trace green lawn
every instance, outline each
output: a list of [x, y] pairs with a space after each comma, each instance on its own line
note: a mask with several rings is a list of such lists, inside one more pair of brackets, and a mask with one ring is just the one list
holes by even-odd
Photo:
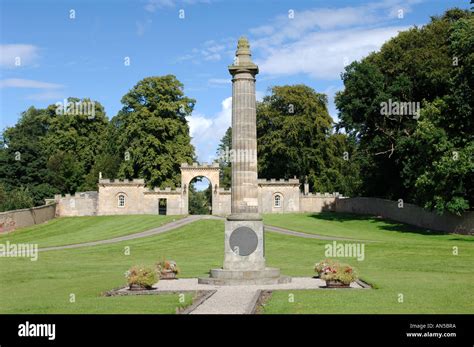
[[[375, 290], [330, 290], [274, 292], [273, 297], [264, 309], [265, 313], [474, 313], [474, 237], [454, 235], [423, 235], [408, 227], [394, 223], [356, 217], [354, 222], [346, 214], [343, 221], [330, 220], [331, 214], [311, 215], [265, 215], [265, 221], [283, 227], [298, 224], [300, 231], [331, 235], [332, 228], [337, 229], [333, 235], [380, 241], [365, 245], [365, 260], [343, 259], [358, 268], [361, 278], [377, 286]], [[19, 258], [0, 258], [0, 313], [173, 313], [180, 304], [176, 295], [129, 297], [102, 297], [100, 293], [125, 284], [124, 272], [133, 264], [153, 264], [164, 256], [177, 261], [184, 277], [204, 276], [210, 268], [222, 266], [224, 221], [216, 220], [202, 220], [173, 231], [145, 238], [98, 246], [58, 251], [41, 252], [37, 262]], [[284, 274], [296, 276], [312, 276], [314, 263], [323, 258], [326, 241], [300, 238], [273, 233], [266, 233], [266, 253], [268, 265], [280, 267]], [[53, 223], [47, 223], [35, 238], [41, 239], [41, 233], [50, 234], [49, 226], [53, 226], [63, 236], [70, 219], [59, 219]], [[104, 235], [113, 235], [113, 231], [107, 229], [107, 219], [103, 219], [104, 224], [97, 222], [96, 228]], [[124, 216], [119, 225], [135, 224], [138, 216]], [[70, 293], [76, 294], [76, 303], [69, 303]], [[459, 256], [452, 255], [452, 246], [458, 246]], [[398, 293], [404, 294], [404, 303], [398, 303]], [[124, 254], [124, 246], [130, 246], [130, 256]], [[296, 302], [289, 302], [288, 295], [293, 294]], [[185, 305], [192, 299], [188, 294]], [[78, 227], [74, 234], [82, 232]], [[18, 236], [10, 234], [11, 240]]]
[[[222, 221], [205, 221], [188, 225], [176, 231], [150, 237], [112, 244], [83, 248], [40, 252], [37, 262], [24, 258], [0, 258], [0, 313], [172, 313], [183, 304], [179, 302], [179, 295], [157, 295], [117, 297], [103, 297], [101, 293], [126, 284], [124, 276], [125, 271], [135, 264], [153, 265], [163, 257], [175, 259], [182, 267], [184, 276], [204, 275], [211, 266], [217, 266], [221, 261], [218, 256], [218, 231], [224, 227]], [[192, 295], [186, 295], [184, 306], [191, 302]], [[70, 294], [75, 294], [76, 303], [69, 303]], [[130, 247], [130, 255], [125, 255], [124, 247]], [[69, 223], [68, 219], [60, 219], [57, 223]], [[133, 223], [137, 220], [131, 217]], [[55, 224], [56, 229], [61, 225]], [[210, 252], [210, 257], [206, 256]]]
[[433, 238], [418, 237], [421, 235], [438, 235], [442, 239], [449, 239], [453, 237], [436, 231], [432, 231], [396, 222], [382, 219], [376, 217], [343, 213], [323, 212], [325, 213], [304, 213], [282, 214], [268, 214], [264, 216], [265, 224], [287, 228], [291, 230], [307, 233], [361, 240], [396, 241], [407, 241], [412, 240], [412, 236], [419, 241], [427, 240], [429, 243]]
[[130, 215], [128, 216], [103, 216], [69, 217], [57, 218], [42, 224], [20, 229], [14, 232], [0, 236], [0, 243], [7, 241], [18, 243], [37, 243], [40, 248], [53, 246], [66, 245], [108, 239], [125, 235], [139, 232], [158, 227], [173, 220], [181, 219], [183, 216], [141, 215]]
[[[449, 234], [439, 234], [394, 222], [363, 216], [329, 213], [320, 214], [303, 214], [269, 215], [264, 216], [265, 223], [309, 233], [379, 241], [375, 243], [365, 243], [365, 259], [360, 262], [353, 258], [339, 259], [356, 267], [360, 274], [361, 278], [373, 284], [378, 289], [356, 291], [350, 290], [288, 291], [274, 292], [272, 298], [265, 307], [265, 313], [474, 313], [474, 237]], [[296, 255], [308, 268], [316, 261], [324, 258], [324, 246], [326, 242], [306, 241], [301, 243], [300, 248], [293, 248], [294, 242], [290, 248], [278, 250], [282, 253], [282, 258], [292, 262]], [[285, 272], [299, 275], [304, 273], [287, 267]], [[277, 266], [278, 262], [273, 252], [268, 258]], [[458, 247], [459, 255], [453, 255], [453, 247]], [[293, 294], [295, 302], [289, 302], [289, 294]], [[403, 294], [403, 303], [398, 302], [399, 294]], [[277, 234], [268, 239], [275, 241]]]

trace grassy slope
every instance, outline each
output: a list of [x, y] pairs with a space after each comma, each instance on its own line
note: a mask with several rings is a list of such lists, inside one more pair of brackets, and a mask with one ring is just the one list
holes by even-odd
[[45, 223], [21, 229], [5, 235], [0, 235], [0, 243], [5, 243], [7, 240], [13, 243], [37, 243], [40, 248], [44, 247], [64, 245], [107, 239], [139, 232], [158, 227], [173, 220], [182, 218], [182, 216], [140, 215], [132, 215], [128, 216], [102, 216], [80, 217], [71, 217], [57, 218]]
[[[208, 221], [189, 225], [175, 231], [156, 236], [113, 244], [76, 249], [44, 252], [40, 253], [38, 261], [34, 262], [24, 258], [0, 258], [0, 313], [173, 313], [180, 304], [178, 295], [154, 295], [139, 297], [101, 297], [100, 293], [125, 285], [124, 273], [131, 266], [137, 264], [152, 265], [163, 257], [174, 259], [183, 267], [183, 276], [203, 275], [212, 266], [216, 266], [223, 260], [218, 257], [218, 249], [221, 244], [215, 237], [218, 230], [222, 230], [222, 221]], [[69, 303], [69, 296], [72, 292], [76, 295], [76, 304]], [[124, 252], [124, 246], [129, 246], [131, 254], [127, 256]], [[186, 304], [190, 302], [191, 296], [187, 295]]]
[[[120, 243], [73, 250], [43, 252], [36, 263], [25, 259], [0, 258], [0, 313], [30, 312], [35, 313], [75, 313], [79, 312], [102, 313], [172, 313], [179, 304], [177, 295], [137, 297], [101, 297], [99, 293], [124, 284], [123, 273], [133, 264], [152, 264], [164, 256], [176, 260], [181, 267], [183, 277], [203, 276], [211, 268], [221, 266], [223, 258], [223, 222], [218, 220], [202, 220], [168, 233]], [[276, 292], [264, 311], [271, 313], [445, 313], [453, 312], [474, 313], [474, 238], [451, 235], [424, 235], [383, 230], [384, 221], [380, 233], [393, 233], [384, 236], [398, 241], [383, 241], [366, 245], [366, 259], [361, 262], [346, 260], [358, 268], [362, 278], [379, 286], [377, 290], [337, 290], [293, 291], [295, 303], [288, 303], [288, 292]], [[268, 265], [280, 267], [283, 273], [295, 276], [311, 276], [313, 264], [324, 257], [324, 241], [268, 233], [266, 247]], [[358, 238], [377, 239], [376, 229], [372, 230], [373, 221], [367, 220], [365, 232], [362, 223], [359, 231], [354, 232]], [[278, 217], [293, 223], [298, 219], [311, 219], [297, 223], [309, 223], [310, 228], [315, 218], [304, 215], [287, 215]], [[405, 301], [402, 305], [396, 301], [398, 293], [404, 293]], [[68, 303], [69, 293], [75, 293], [77, 301], [73, 304]], [[125, 246], [131, 246], [131, 256], [125, 256], [123, 250]], [[452, 246], [459, 246], [459, 256], [452, 256]]]
[[[266, 223], [310, 233], [350, 237], [369, 240], [378, 240], [378, 243], [365, 243], [365, 260], [360, 262], [352, 258], [339, 260], [355, 265], [363, 279], [376, 285], [379, 289], [363, 291], [327, 290], [315, 291], [292, 291], [296, 302], [290, 303], [288, 299], [289, 291], [275, 292], [271, 300], [265, 308], [265, 313], [474, 313], [474, 236], [428, 234], [422, 230], [407, 225], [366, 217], [325, 213], [320, 215], [312, 214], [270, 215], [265, 216]], [[307, 268], [324, 257], [324, 242], [305, 241], [301, 248], [280, 248], [281, 258], [290, 260], [296, 253]], [[453, 245], [459, 248], [459, 256], [452, 255]], [[303, 273], [286, 267], [288, 272], [299, 275]], [[404, 297], [404, 303], [398, 303], [398, 296], [401, 292]], [[270, 240], [281, 236], [273, 235]], [[311, 271], [307, 271], [303, 274], [310, 275]], [[273, 261], [274, 256], [268, 258]]]
[[[434, 231], [430, 231], [412, 226], [375, 217], [343, 213], [339, 213], [325, 212], [326, 213], [282, 214], [268, 214], [264, 216], [265, 224], [278, 226], [306, 233], [349, 238], [361, 240], [400, 241], [414, 234], [418, 241], [422, 241], [425, 239], [419, 236], [424, 234], [434, 236], [438, 236], [442, 239], [450, 238], [451, 236]], [[405, 240], [411, 240], [410, 238]]]

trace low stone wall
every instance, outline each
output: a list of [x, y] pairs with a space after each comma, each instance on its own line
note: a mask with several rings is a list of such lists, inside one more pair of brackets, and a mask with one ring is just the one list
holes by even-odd
[[299, 212], [315, 212], [317, 213], [325, 211], [335, 211], [335, 203], [340, 193], [309, 193], [307, 194], [301, 194], [300, 197]]
[[55, 217], [56, 207], [55, 203], [42, 206], [26, 209], [2, 212], [0, 214], [0, 233], [5, 232], [12, 231], [18, 228], [31, 226], [33, 225], [42, 223], [52, 219]]
[[474, 235], [474, 212], [468, 212], [460, 216], [447, 213], [439, 215], [412, 204], [404, 203], [402, 208], [398, 208], [398, 202], [377, 198], [356, 197], [358, 198], [344, 198], [336, 199], [336, 204], [335, 208], [336, 212], [344, 212], [360, 214], [374, 215], [400, 222], [428, 229], [452, 233], [465, 234]]

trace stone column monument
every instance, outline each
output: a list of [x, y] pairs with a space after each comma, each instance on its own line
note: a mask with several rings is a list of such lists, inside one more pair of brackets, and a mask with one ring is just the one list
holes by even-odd
[[256, 114], [255, 78], [259, 67], [252, 62], [249, 44], [247, 38], [239, 38], [235, 61], [229, 67], [229, 71], [233, 78], [232, 103], [232, 145], [233, 155], [231, 159], [232, 170], [231, 193], [231, 213], [227, 218], [225, 224], [224, 257], [223, 269], [211, 269], [209, 278], [201, 278], [198, 282], [221, 285], [244, 284], [269, 284], [290, 282], [291, 278], [280, 276], [280, 270], [275, 268], [267, 268], [265, 260], [264, 233], [263, 221], [258, 209], [257, 155]]

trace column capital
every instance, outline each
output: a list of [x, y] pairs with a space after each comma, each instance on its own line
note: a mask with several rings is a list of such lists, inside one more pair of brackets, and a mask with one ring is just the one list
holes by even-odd
[[252, 62], [251, 57], [250, 45], [246, 37], [241, 37], [238, 42], [235, 60], [233, 64], [228, 67], [230, 74], [234, 76], [239, 73], [249, 73], [255, 76], [259, 71], [258, 66]]

